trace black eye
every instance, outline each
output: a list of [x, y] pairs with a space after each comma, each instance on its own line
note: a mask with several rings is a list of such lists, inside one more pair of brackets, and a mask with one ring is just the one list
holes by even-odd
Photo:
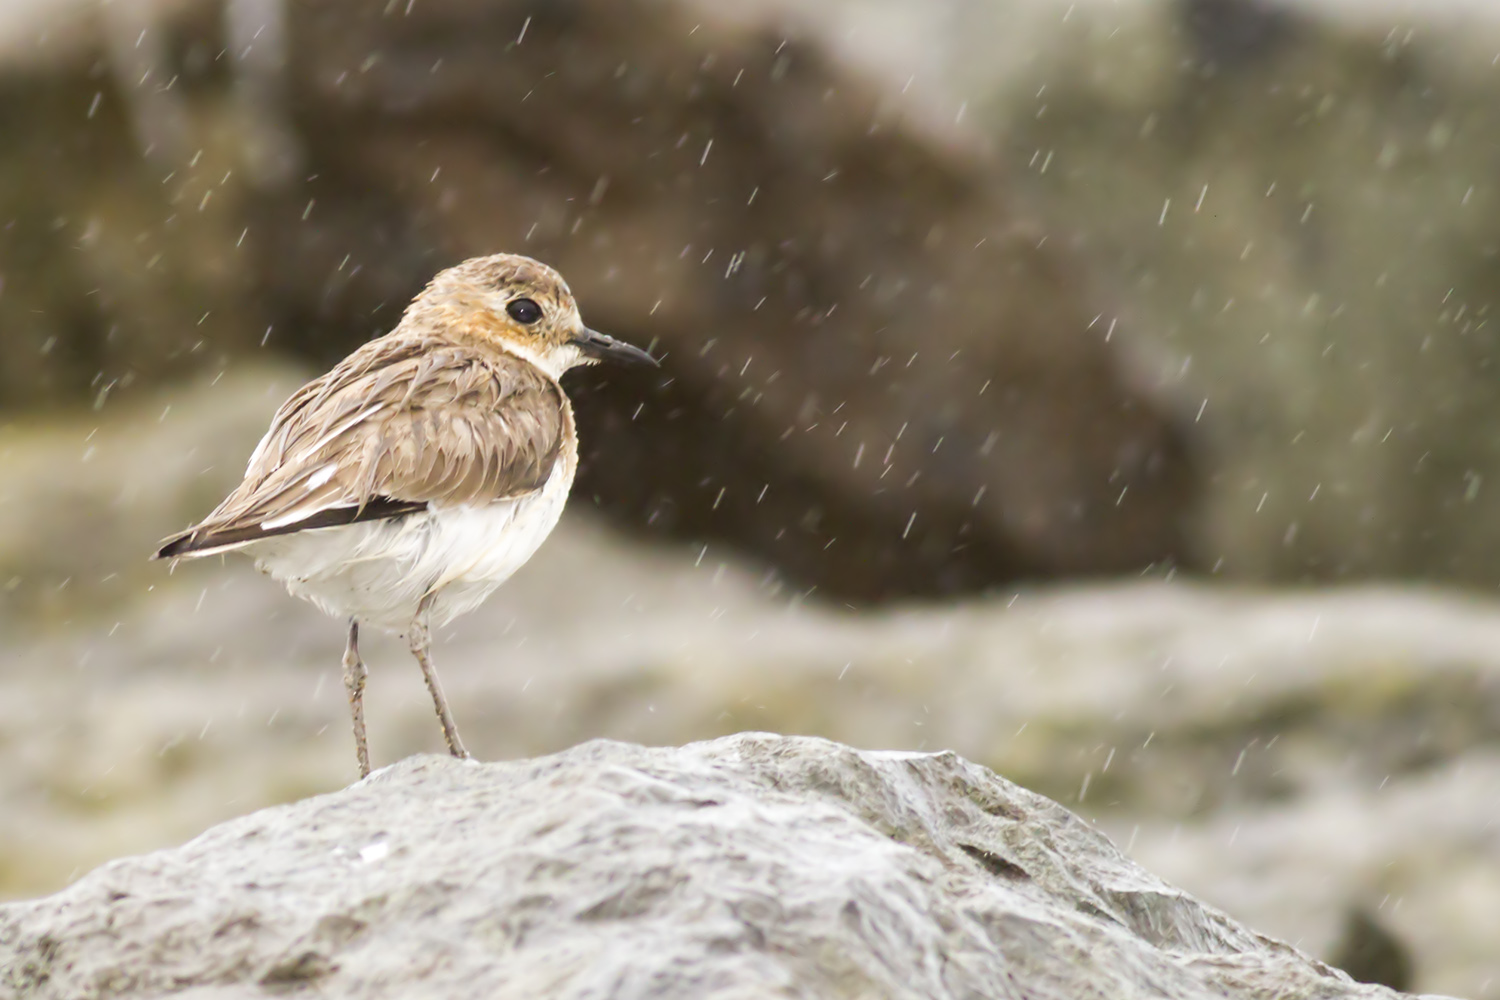
[[520, 323], [529, 325], [538, 321], [542, 315], [542, 309], [536, 302], [528, 298], [519, 298], [509, 302], [506, 306], [506, 311], [511, 318]]

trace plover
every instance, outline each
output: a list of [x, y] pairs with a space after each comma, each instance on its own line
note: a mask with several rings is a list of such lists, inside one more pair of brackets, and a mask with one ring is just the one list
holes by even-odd
[[343, 668], [361, 777], [370, 773], [362, 700], [367, 671], [357, 648], [361, 624], [406, 635], [429, 688], [450, 753], [467, 757], [429, 654], [430, 632], [477, 606], [530, 558], [557, 523], [576, 473], [577, 445], [572, 409], [558, 378], [571, 367], [603, 360], [657, 364], [647, 352], [585, 327], [567, 284], [553, 268], [521, 255], [476, 257], [438, 274], [412, 302], [392, 332], [369, 341], [327, 373], [299, 389], [280, 407], [250, 459], [244, 480], [204, 521], [162, 542], [154, 557], [177, 559], [240, 550], [296, 595], [349, 622]]

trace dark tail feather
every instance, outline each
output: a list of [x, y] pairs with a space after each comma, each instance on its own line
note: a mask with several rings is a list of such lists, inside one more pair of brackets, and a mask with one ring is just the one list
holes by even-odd
[[194, 549], [196, 540], [193, 536], [193, 532], [189, 531], [169, 538], [163, 541], [159, 547], [151, 556], [152, 560], [171, 558], [191, 553]]
[[255, 525], [217, 529], [200, 526], [164, 540], [150, 558], [157, 559], [188, 557], [267, 538], [306, 530], [347, 525], [360, 522], [389, 519], [425, 510], [427, 502], [405, 501], [377, 496], [362, 507], [351, 506], [328, 508], [317, 512], [302, 520], [268, 529]]

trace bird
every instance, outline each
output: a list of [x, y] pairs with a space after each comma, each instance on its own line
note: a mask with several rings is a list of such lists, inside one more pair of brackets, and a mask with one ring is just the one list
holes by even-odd
[[559, 521], [578, 467], [578, 446], [573, 411], [559, 378], [571, 368], [605, 361], [660, 366], [651, 353], [583, 325], [573, 294], [556, 269], [528, 257], [505, 253], [473, 258], [439, 272], [406, 308], [399, 323], [296, 391], [280, 407], [251, 455], [243, 481], [202, 521], [160, 542], [153, 558], [179, 560], [235, 551], [252, 556], [258, 568], [325, 612], [348, 623], [342, 669], [361, 779], [371, 772], [362, 700], [368, 671], [358, 651], [361, 625], [404, 636], [427, 684], [450, 754], [468, 758], [430, 655], [431, 631], [474, 609], [533, 555]]

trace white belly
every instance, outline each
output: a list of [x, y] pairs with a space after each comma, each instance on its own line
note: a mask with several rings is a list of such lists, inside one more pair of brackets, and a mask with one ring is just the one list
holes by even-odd
[[563, 510], [573, 477], [572, 463], [560, 462], [542, 490], [530, 496], [478, 506], [442, 507], [398, 518], [294, 533], [257, 542], [246, 548], [262, 571], [285, 583], [291, 593], [312, 602], [331, 615], [356, 618], [362, 623], [398, 633], [408, 629], [424, 596], [432, 592], [431, 624], [436, 628], [475, 608], [529, 559], [554, 528]]

